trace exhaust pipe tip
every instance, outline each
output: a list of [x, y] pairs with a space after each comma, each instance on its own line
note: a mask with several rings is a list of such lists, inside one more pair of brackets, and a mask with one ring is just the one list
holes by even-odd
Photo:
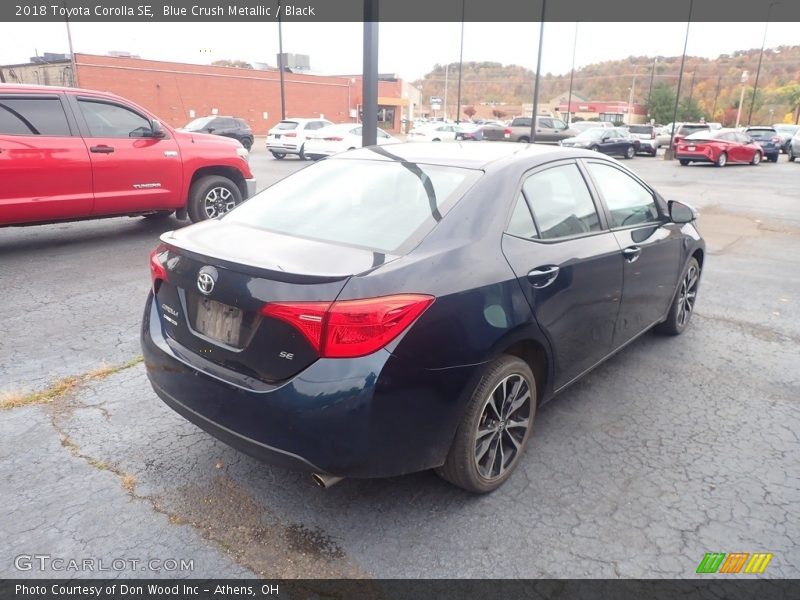
[[342, 481], [343, 477], [338, 477], [325, 474], [315, 473], [311, 476], [313, 482], [319, 487], [326, 489], [331, 487], [341, 481]]

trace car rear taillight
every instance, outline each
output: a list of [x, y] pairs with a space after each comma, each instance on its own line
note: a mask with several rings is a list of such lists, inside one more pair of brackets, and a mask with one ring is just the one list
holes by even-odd
[[512, 130], [509, 128], [505, 128], [503, 134], [504, 132], [504, 137], [509, 137], [511, 136]]
[[326, 137], [325, 136], [324, 141], [343, 141], [344, 137], [332, 136], [330, 137]]
[[651, 139], [656, 139], [656, 133], [654, 129], [652, 130], [651, 131]]
[[781, 142], [781, 138], [776, 136], [777, 137], [773, 137], [772, 140], [773, 143], [780, 144]]
[[368, 355], [384, 347], [409, 327], [434, 301], [433, 296], [414, 294], [400, 294], [396, 295], [365, 299], [336, 301], [332, 303], [322, 302], [284, 302], [267, 304], [260, 310], [263, 315], [281, 320], [293, 326], [301, 332], [322, 358], [353, 358]]
[[295, 132], [291, 132], [283, 134], [284, 137], [296, 137], [297, 135], [297, 133]]
[[168, 273], [165, 264], [167, 254], [169, 250], [169, 246], [164, 243], [159, 243], [157, 247], [151, 252], [149, 264], [150, 264], [151, 279], [153, 287], [153, 291], [156, 292], [157, 282], [168, 280]]

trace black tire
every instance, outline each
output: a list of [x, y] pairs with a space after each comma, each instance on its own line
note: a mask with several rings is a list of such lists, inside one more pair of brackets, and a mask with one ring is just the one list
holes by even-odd
[[692, 257], [688, 262], [682, 274], [666, 319], [656, 327], [658, 332], [670, 335], [680, 335], [688, 325], [693, 311], [701, 276], [701, 268], [696, 258]]
[[624, 156], [625, 159], [633, 159], [636, 153], [635, 150], [634, 146], [629, 146], [626, 150]]
[[306, 156], [304, 152], [304, 144], [303, 144], [300, 149], [298, 155], [298, 156], [301, 161], [305, 161], [307, 157]]
[[690, 163], [690, 161], [686, 159], [680, 159], [679, 162], [681, 166], [688, 166]]
[[[498, 488], [511, 476], [527, 444], [533, 426], [536, 408], [536, 382], [529, 365], [518, 357], [507, 355], [501, 355], [486, 366], [481, 377], [465, 407], [463, 415], [444, 465], [436, 469], [437, 474], [454, 485], [473, 493], [488, 493]], [[514, 408], [517, 399], [522, 399], [522, 404]], [[514, 452], [507, 460], [505, 452]], [[498, 410], [496, 400], [502, 400]], [[496, 468], [498, 475], [492, 476]], [[523, 432], [522, 422], [526, 424]]]
[[250, 151], [253, 145], [253, 139], [251, 138], [244, 138], [241, 142], [244, 148]]
[[656, 157], [658, 153], [658, 149], [657, 147], [649, 154], [653, 157]]
[[524, 144], [530, 143], [530, 139], [527, 137], [520, 137], [518, 141], [520, 143], [526, 143]]
[[779, 159], [779, 155], [775, 155], [770, 157], [769, 156], [769, 160], [774, 163], [777, 163]]
[[272, 154], [275, 159], [280, 160], [284, 159], [286, 155], [283, 153], [272, 151], [271, 152]]
[[791, 147], [790, 147], [788, 151], [788, 161], [790, 162], [794, 162], [796, 157], [793, 153]]
[[599, 152], [599, 146], [595, 145], [592, 146], [588, 149], [595, 152]]
[[201, 177], [194, 182], [190, 189], [188, 204], [189, 219], [194, 223], [216, 217], [226, 213], [242, 201], [241, 191], [234, 182], [223, 176], [210, 175]]
[[435, 138], [431, 141], [434, 142], [439, 142], [442, 141], [438, 138]]
[[714, 164], [718, 167], [724, 167], [727, 163], [727, 154], [726, 152], [722, 152], [717, 159]]

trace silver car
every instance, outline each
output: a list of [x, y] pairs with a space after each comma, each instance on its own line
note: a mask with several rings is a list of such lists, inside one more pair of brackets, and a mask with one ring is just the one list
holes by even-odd
[[800, 129], [794, 135], [790, 141], [788, 148], [788, 159], [790, 162], [794, 162], [796, 158], [800, 158]]

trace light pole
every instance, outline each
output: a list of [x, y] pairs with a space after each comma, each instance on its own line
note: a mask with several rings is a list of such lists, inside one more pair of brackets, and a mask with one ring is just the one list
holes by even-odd
[[543, 38], [546, 7], [546, 0], [542, 0], [542, 5], [539, 37], [539, 41], [535, 79], [535, 87], [533, 101], [530, 138], [530, 143], [535, 143], [536, 124], [538, 109], [538, 104], [540, 77], [541, 64], [543, 44]]
[[665, 153], [665, 160], [670, 160], [674, 159], [674, 146], [675, 122], [677, 119], [678, 107], [682, 82], [682, 78], [685, 66], [686, 52], [688, 44], [688, 39], [693, 11], [693, 0], [690, 0], [689, 7], [689, 13], [686, 30], [684, 46], [680, 70], [673, 115], [672, 126], [670, 136], [670, 142], [667, 150]]
[[461, 38], [460, 45], [459, 70], [458, 78], [457, 101], [456, 124], [460, 124], [461, 98], [461, 93], [463, 70], [463, 58], [464, 36], [465, 8], [465, 0], [462, 0]]
[[447, 113], [448, 91], [448, 82], [449, 66], [449, 62], [445, 68], [445, 74], [444, 97], [444, 103], [443, 118], [446, 123], [447, 120]]
[[754, 85], [748, 116], [748, 126], [750, 125], [757, 91], [759, 78], [763, 57], [771, 11], [773, 6], [781, 2], [771, 2], [768, 7], [767, 15], [762, 42]]
[[286, 116], [285, 107], [285, 89], [284, 70], [285, 70], [283, 49], [282, 42], [282, 22], [281, 18], [282, 8], [282, 4], [278, 4], [278, 23], [279, 51], [278, 62], [280, 85], [281, 116], [281, 120], [285, 120]]
[[572, 64], [570, 76], [569, 91], [568, 96], [567, 111], [566, 123], [569, 128], [571, 117], [571, 105], [573, 88], [573, 84], [575, 68], [575, 61], [577, 41], [578, 23], [576, 20], [575, 27], [572, 60]]
[[748, 80], [748, 71], [742, 71], [741, 80], [742, 86], [739, 103], [737, 111], [737, 116], [736, 121], [735, 128], [739, 128], [741, 112], [742, 107], [745, 88], [745, 85]]

